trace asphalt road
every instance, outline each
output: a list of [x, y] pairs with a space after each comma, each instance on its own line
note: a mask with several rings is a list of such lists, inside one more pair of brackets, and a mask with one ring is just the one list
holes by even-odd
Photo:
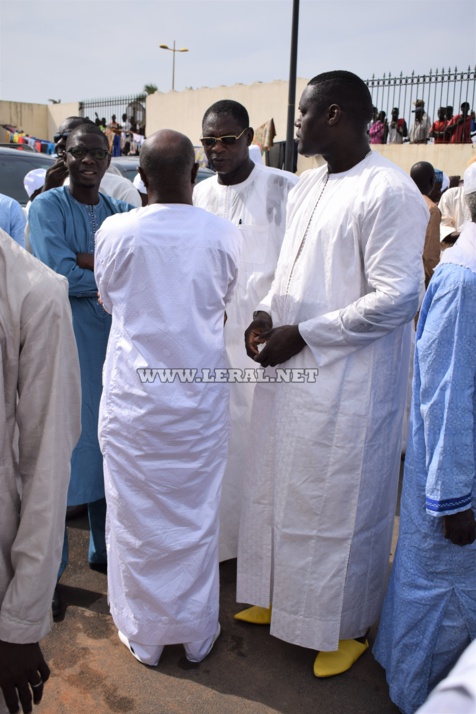
[[[345, 674], [324, 681], [315, 678], [312, 671], [315, 652], [288, 644], [270, 636], [269, 627], [249, 625], [235, 621], [232, 616], [237, 610], [235, 599], [236, 560], [221, 565], [221, 617], [222, 633], [209, 657], [198, 665], [188, 664], [181, 646], [166, 646], [158, 667], [150, 668], [138, 663], [120, 642], [108, 610], [106, 591], [106, 576], [89, 570], [87, 560], [88, 525], [86, 517], [69, 522], [70, 564], [62, 577], [61, 593], [64, 609], [63, 620], [54, 624], [52, 634], [43, 641], [43, 649], [53, 673], [45, 689], [44, 701], [36, 710], [40, 714], [86, 714], [126, 712], [146, 714], [266, 714], [277, 712], [281, 714], [398, 714], [398, 709], [390, 702], [384, 672], [373, 658], [370, 650]], [[375, 627], [370, 638], [374, 642]]]

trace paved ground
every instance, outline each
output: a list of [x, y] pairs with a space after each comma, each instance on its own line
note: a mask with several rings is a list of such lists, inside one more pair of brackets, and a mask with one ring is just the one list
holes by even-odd
[[255, 627], [232, 620], [232, 615], [237, 609], [235, 598], [235, 561], [229, 561], [221, 566], [221, 615], [222, 633], [211, 655], [199, 665], [192, 665], [184, 658], [182, 646], [166, 647], [158, 668], [148, 668], [137, 662], [120, 642], [108, 611], [105, 576], [89, 570], [87, 563], [87, 520], [83, 518], [69, 522], [71, 562], [62, 579], [61, 593], [65, 610], [63, 621], [55, 624], [51, 635], [43, 641], [43, 649], [53, 672], [45, 691], [44, 702], [38, 709], [38, 714], [83, 714], [123, 712], [146, 714], [267, 714], [273, 712], [284, 714], [397, 714], [398, 710], [390, 701], [383, 671], [368, 651], [347, 674], [327, 680], [317, 680], [311, 672], [315, 653], [280, 641], [270, 636], [268, 627]]

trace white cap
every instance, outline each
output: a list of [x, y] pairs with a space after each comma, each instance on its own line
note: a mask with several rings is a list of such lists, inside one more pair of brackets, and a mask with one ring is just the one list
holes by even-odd
[[143, 194], [147, 194], [147, 189], [144, 184], [141, 178], [139, 173], [137, 173], [133, 181], [133, 184], [138, 191]]
[[456, 228], [453, 226], [449, 226], [440, 224], [440, 242], [442, 242], [447, 236], [456, 231]]
[[465, 195], [476, 192], [476, 163], [471, 163], [465, 171], [464, 176], [463, 192]]
[[448, 176], [443, 171], [443, 178], [441, 190], [442, 192], [448, 189], [450, 185], [450, 181]]
[[42, 168], [32, 170], [26, 174], [23, 180], [24, 186], [29, 198], [39, 189], [41, 189], [45, 183], [46, 169]]

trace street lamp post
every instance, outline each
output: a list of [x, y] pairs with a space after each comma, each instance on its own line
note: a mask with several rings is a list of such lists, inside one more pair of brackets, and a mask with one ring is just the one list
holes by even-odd
[[188, 52], [187, 48], [176, 49], [175, 46], [175, 39], [173, 42], [173, 48], [168, 47], [166, 44], [161, 44], [160, 47], [162, 49], [168, 50], [172, 52], [173, 53], [172, 72], [172, 91], [174, 91], [175, 87], [174, 88], [175, 80], [175, 53], [178, 52]]
[[293, 0], [292, 29], [291, 43], [290, 66], [288, 97], [288, 106], [287, 127], [285, 151], [285, 160], [284, 169], [293, 172], [294, 147], [294, 131], [296, 90], [297, 59], [298, 39], [299, 13], [299, 0]]

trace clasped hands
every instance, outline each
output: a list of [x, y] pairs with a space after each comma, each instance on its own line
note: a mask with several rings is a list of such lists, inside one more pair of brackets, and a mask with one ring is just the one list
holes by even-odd
[[[297, 325], [286, 325], [273, 328], [271, 315], [263, 311], [258, 313], [245, 332], [245, 345], [248, 356], [257, 362], [263, 367], [273, 367], [287, 361], [292, 357], [297, 354], [305, 347], [306, 343], [301, 336]], [[260, 352], [258, 345], [265, 344], [264, 348]]]

